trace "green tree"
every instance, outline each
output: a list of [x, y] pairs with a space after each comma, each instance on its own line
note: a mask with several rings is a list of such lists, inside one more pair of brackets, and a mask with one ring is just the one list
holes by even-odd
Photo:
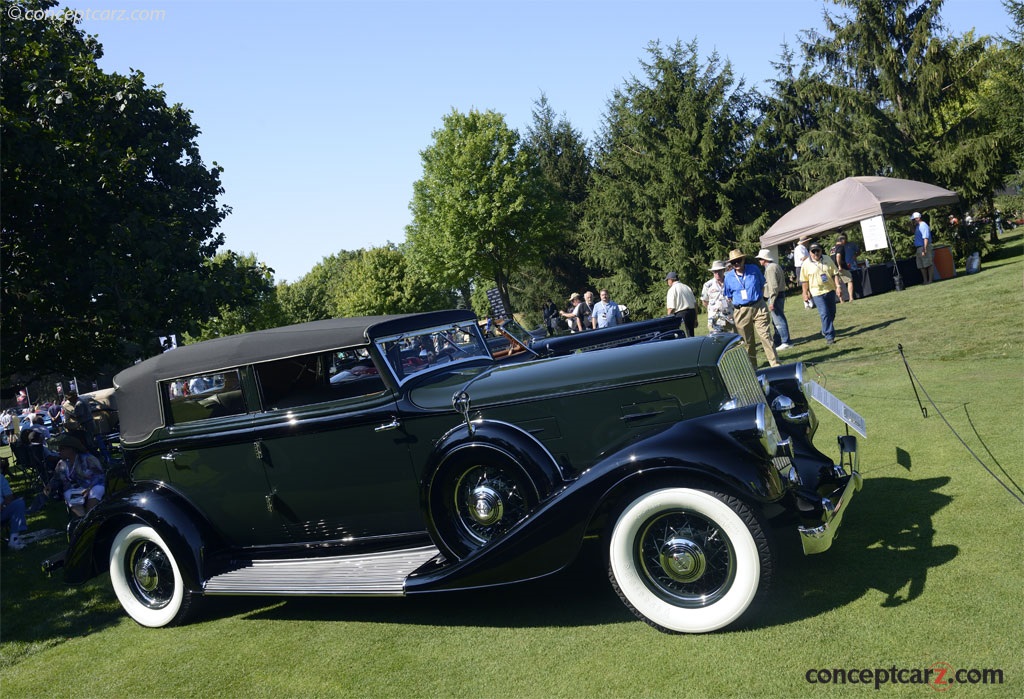
[[713, 53], [705, 65], [699, 60], [696, 41], [686, 46], [678, 43], [666, 49], [655, 43], [649, 47], [650, 62], [641, 62], [644, 76], [632, 79], [613, 95], [597, 151], [593, 182], [588, 198], [582, 234], [583, 259], [603, 270], [607, 276], [594, 281], [615, 290], [616, 299], [644, 316], [664, 314], [665, 271], [674, 270], [693, 287], [704, 281], [709, 260], [722, 257], [734, 245], [756, 250], [755, 230], [766, 228], [764, 204], [773, 186], [768, 177], [749, 167], [754, 154], [750, 146], [757, 127], [759, 95], [734, 79], [731, 65]]
[[542, 173], [552, 197], [552, 208], [557, 224], [549, 249], [540, 263], [531, 266], [518, 279], [517, 297], [522, 301], [520, 310], [530, 314], [530, 322], [540, 322], [539, 309], [547, 298], [558, 299], [571, 291], [582, 291], [587, 285], [593, 271], [582, 261], [580, 231], [591, 176], [592, 162], [586, 141], [565, 116], [558, 117], [543, 94], [536, 102], [532, 114], [533, 120], [526, 133], [527, 146], [535, 152]]
[[422, 152], [423, 177], [414, 184], [414, 193], [410, 208], [414, 220], [407, 229], [407, 249], [410, 261], [431, 288], [443, 291], [456, 290], [468, 307], [473, 286], [493, 285], [498, 289], [507, 309], [514, 310], [509, 291], [511, 279], [526, 266], [539, 261], [554, 239], [558, 217], [532, 149], [521, 147], [518, 133], [506, 125], [503, 116], [491, 111], [463, 114], [454, 110], [443, 118], [443, 127], [433, 133], [434, 143]]
[[993, 178], [1005, 175], [1003, 152], [990, 127], [972, 105], [985, 74], [984, 57], [988, 37], [946, 37], [940, 16], [942, 0], [831, 0], [847, 11], [835, 15], [825, 11], [825, 33], [809, 32], [803, 45], [808, 66], [814, 70], [814, 78], [803, 83], [802, 97], [815, 106], [815, 123], [800, 135], [797, 166], [806, 196], [846, 176], [874, 174], [934, 182], [958, 191], [969, 202], [991, 190]]
[[422, 282], [415, 270], [411, 270], [404, 252], [395, 246], [389, 245], [359, 251], [358, 255], [346, 269], [338, 289], [337, 306], [339, 316], [381, 315], [440, 310], [452, 307], [454, 303], [453, 294], [437, 290]]
[[294, 283], [278, 285], [277, 296], [285, 317], [288, 323], [300, 323], [340, 316], [337, 300], [340, 294], [340, 288], [347, 271], [358, 257], [359, 252], [343, 251], [325, 257], [306, 274]]
[[286, 324], [284, 313], [278, 300], [272, 269], [257, 259], [253, 252], [243, 256], [231, 251], [223, 251], [205, 264], [219, 268], [210, 275], [232, 288], [235, 299], [232, 303], [222, 304], [215, 315], [199, 323], [196, 333], [185, 333], [185, 339], [188, 343], [275, 327]]
[[9, 10], [16, 5], [29, 12], [53, 9], [53, 0], [0, 1], [3, 28], [0, 156], [3, 178], [0, 236], [2, 244], [3, 345], [5, 374], [31, 375], [56, 370], [87, 373], [103, 365], [117, 367], [158, 351], [157, 336], [193, 330], [242, 290], [216, 278], [226, 267], [208, 264], [224, 240], [217, 227], [230, 210], [216, 201], [222, 191], [219, 166], [206, 167], [195, 144], [199, 131], [185, 107], [166, 104], [164, 91], [145, 85], [143, 73], [106, 74], [96, 66], [103, 50], [95, 38], [84, 35], [69, 16], [13, 20]]

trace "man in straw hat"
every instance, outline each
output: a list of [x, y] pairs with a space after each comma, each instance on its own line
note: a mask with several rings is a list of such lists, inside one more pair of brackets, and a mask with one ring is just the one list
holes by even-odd
[[582, 314], [582, 296], [577, 292], [573, 292], [569, 298], [570, 306], [568, 310], [559, 312], [561, 316], [566, 319], [570, 330], [573, 334], [584, 330]]
[[929, 225], [923, 220], [920, 212], [914, 212], [911, 216], [911, 232], [914, 238], [913, 242], [916, 252], [915, 256], [917, 268], [921, 271], [923, 283], [928, 285], [931, 281], [934, 256], [932, 244], [932, 237]]
[[790, 349], [790, 336], [787, 319], [784, 314], [784, 308], [786, 297], [786, 279], [785, 274], [768, 249], [760, 249], [756, 257], [762, 267], [766, 281], [764, 293], [769, 311], [775, 328], [773, 336], [776, 351]]
[[778, 366], [779, 362], [774, 348], [769, 325], [769, 312], [763, 296], [765, 280], [758, 265], [746, 263], [744, 254], [739, 249], [733, 249], [729, 256], [730, 271], [726, 273], [724, 281], [724, 293], [733, 302], [735, 327], [746, 343], [748, 356], [754, 369], [758, 367], [755, 339], [755, 331], [771, 367]]
[[731, 301], [724, 293], [724, 277], [730, 266], [724, 261], [716, 259], [708, 270], [714, 275], [702, 287], [700, 298], [708, 313], [708, 326], [709, 334], [728, 332], [736, 332]]
[[80, 440], [69, 434], [64, 434], [58, 439], [57, 444], [61, 460], [56, 467], [53, 479], [43, 490], [47, 496], [53, 488], [59, 488], [69, 509], [76, 515], [80, 517], [97, 505], [105, 493], [105, 473], [98, 459], [89, 452]]

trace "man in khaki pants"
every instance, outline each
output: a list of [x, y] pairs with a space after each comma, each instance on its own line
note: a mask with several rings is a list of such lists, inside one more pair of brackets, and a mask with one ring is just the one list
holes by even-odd
[[755, 371], [758, 367], [755, 339], [755, 332], [759, 339], [770, 366], [778, 366], [779, 362], [773, 343], [769, 321], [769, 313], [763, 294], [765, 280], [758, 265], [745, 263], [745, 255], [737, 249], [733, 249], [729, 257], [730, 271], [726, 273], [724, 283], [724, 293], [732, 300], [734, 308], [734, 319], [737, 330], [746, 343], [748, 356]]

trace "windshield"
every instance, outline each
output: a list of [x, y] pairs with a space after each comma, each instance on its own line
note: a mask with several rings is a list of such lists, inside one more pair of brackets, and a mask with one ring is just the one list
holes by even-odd
[[409, 377], [438, 365], [447, 365], [477, 359], [491, 359], [491, 355], [475, 322], [467, 322], [433, 327], [414, 332], [377, 339], [376, 344], [396, 378], [400, 383]]

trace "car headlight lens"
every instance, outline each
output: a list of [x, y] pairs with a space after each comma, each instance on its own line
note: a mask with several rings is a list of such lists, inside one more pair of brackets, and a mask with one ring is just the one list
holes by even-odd
[[777, 454], [779, 445], [782, 440], [782, 436], [777, 424], [772, 413], [764, 403], [757, 405], [756, 422], [757, 429], [760, 441], [766, 455], [773, 457]]

